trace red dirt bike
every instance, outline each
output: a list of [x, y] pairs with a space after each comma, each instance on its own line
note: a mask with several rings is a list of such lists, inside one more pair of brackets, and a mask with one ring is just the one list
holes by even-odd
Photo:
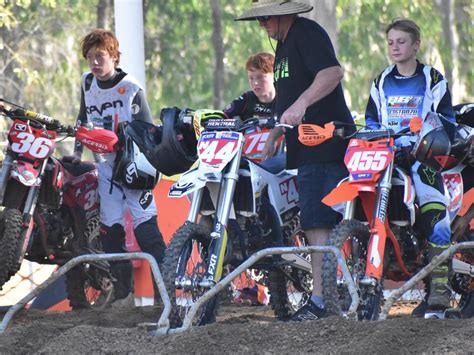
[[[65, 126], [55, 119], [22, 108], [9, 102], [10, 109], [5, 108], [0, 99], [1, 114], [13, 121], [8, 134], [8, 144], [0, 172], [0, 283], [1, 287], [18, 271], [24, 258], [42, 264], [51, 264], [62, 265], [79, 254], [100, 253], [99, 234], [99, 205], [97, 191], [98, 182], [95, 164], [86, 162], [76, 165], [53, 157], [56, 141], [60, 136], [69, 137], [75, 136], [87, 146], [98, 153], [113, 144], [112, 137], [97, 131], [90, 131], [84, 127], [75, 128], [70, 126]], [[108, 263], [102, 261], [80, 265], [66, 274], [66, 289], [72, 308], [105, 305], [111, 298], [113, 287]]]
[[[343, 129], [336, 129], [333, 122], [323, 128], [313, 125], [303, 125], [299, 126], [300, 140], [304, 144], [315, 145], [335, 137], [350, 139], [344, 160], [349, 172], [349, 177], [345, 179], [322, 201], [343, 214], [343, 221], [338, 224], [331, 233], [328, 244], [340, 248], [359, 291], [361, 300], [358, 311], [358, 319], [374, 320], [378, 319], [383, 299], [384, 280], [406, 281], [427, 263], [427, 241], [415, 222], [419, 211], [415, 203], [415, 194], [409, 173], [396, 165], [394, 139], [407, 134], [407, 129], [395, 135], [389, 129], [371, 130], [360, 130], [347, 136]], [[330, 313], [341, 314], [347, 311], [351, 300], [346, 283], [338, 267], [336, 259], [331, 255], [325, 254], [322, 267], [323, 293], [327, 309]], [[452, 274], [450, 281], [452, 289], [459, 294], [457, 306], [463, 316], [468, 317], [472, 316], [474, 311], [474, 284], [471, 271], [474, 259], [472, 254], [468, 251], [457, 254], [458, 266]], [[450, 185], [450, 209], [459, 209], [462, 198], [462, 178], [459, 171], [449, 171], [444, 174]], [[455, 215], [456, 211], [449, 211]]]

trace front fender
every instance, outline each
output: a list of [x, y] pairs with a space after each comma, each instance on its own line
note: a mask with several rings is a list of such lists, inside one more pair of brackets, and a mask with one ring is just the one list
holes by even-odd
[[195, 169], [183, 174], [179, 180], [171, 186], [168, 197], [174, 198], [178, 198], [189, 194], [204, 187], [207, 184], [213, 182], [220, 182], [222, 179], [222, 172], [211, 172], [207, 170]]
[[375, 186], [361, 183], [354, 183], [347, 180], [344, 180], [327, 195], [322, 199], [323, 203], [331, 207], [355, 199], [359, 194], [359, 192], [375, 192]]

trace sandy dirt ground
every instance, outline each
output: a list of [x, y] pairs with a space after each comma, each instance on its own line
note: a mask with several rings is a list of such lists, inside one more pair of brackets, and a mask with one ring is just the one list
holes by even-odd
[[160, 353], [164, 354], [203, 353], [253, 353], [257, 352], [287, 354], [304, 353], [371, 353], [375, 354], [402, 353], [472, 353], [474, 349], [474, 319], [458, 320], [427, 320], [414, 318], [409, 315], [414, 304], [404, 304], [395, 305], [388, 320], [373, 322], [357, 322], [334, 317], [307, 323], [287, 323], [275, 321], [271, 309], [265, 307], [221, 306], [217, 323], [195, 328], [186, 333], [164, 336], [150, 336], [140, 324], [157, 321], [160, 314], [159, 307], [145, 307], [130, 309], [109, 309], [98, 311], [91, 310], [60, 313], [50, 313], [34, 310], [23, 310], [16, 315], [5, 333], [0, 336], [0, 354], [77, 354], [93, 353], [116, 354], [143, 354]]

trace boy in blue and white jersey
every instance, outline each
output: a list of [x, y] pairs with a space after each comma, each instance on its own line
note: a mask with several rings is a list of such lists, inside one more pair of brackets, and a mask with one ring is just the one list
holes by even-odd
[[[418, 61], [415, 56], [420, 47], [420, 29], [415, 22], [407, 19], [396, 19], [388, 26], [386, 31], [389, 54], [394, 64], [386, 68], [373, 82], [366, 111], [366, 124], [374, 130], [382, 125], [392, 129], [397, 132], [409, 126], [412, 117], [425, 117], [428, 112], [437, 112], [454, 122], [454, 114], [447, 82], [441, 73], [435, 69]], [[430, 260], [450, 246], [451, 232], [449, 215], [447, 211], [447, 200], [444, 193], [444, 184], [440, 173], [415, 161], [409, 165], [421, 213], [421, 227], [429, 242], [428, 251]], [[423, 307], [433, 311], [445, 310], [450, 307], [450, 290], [448, 286], [448, 262], [435, 267], [431, 275], [429, 298], [424, 302]], [[401, 137], [394, 142], [407, 156], [412, 144], [412, 137]]]

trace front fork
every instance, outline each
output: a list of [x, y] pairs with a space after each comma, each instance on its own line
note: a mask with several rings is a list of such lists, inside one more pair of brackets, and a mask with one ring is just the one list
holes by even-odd
[[[365, 276], [358, 282], [362, 285], [369, 286], [375, 286], [382, 277], [383, 271], [385, 248], [387, 236], [386, 225], [386, 216], [388, 207], [390, 190], [392, 186], [391, 182], [394, 164], [393, 160], [382, 175], [380, 180], [377, 185], [377, 194], [375, 200], [375, 207], [372, 219], [370, 222], [370, 235], [366, 265]], [[349, 220], [354, 218], [355, 212], [355, 200], [347, 202], [343, 218]]]
[[3, 205], [3, 202], [6, 189], [8, 181], [10, 177], [13, 166], [14, 157], [9, 153], [11, 152], [7, 152], [2, 163], [2, 167], [0, 171], [0, 205]]
[[[205, 275], [199, 283], [200, 287], [209, 288], [219, 281], [222, 275], [223, 265], [228, 238], [227, 228], [230, 212], [232, 207], [235, 190], [239, 176], [238, 172], [240, 165], [243, 146], [243, 141], [241, 141], [235, 156], [223, 173], [222, 181], [220, 185], [216, 206], [216, 214], [213, 228], [210, 235], [211, 241], [209, 248], [209, 255], [207, 267]], [[188, 216], [188, 220], [196, 223], [204, 189], [200, 189], [193, 198]]]

